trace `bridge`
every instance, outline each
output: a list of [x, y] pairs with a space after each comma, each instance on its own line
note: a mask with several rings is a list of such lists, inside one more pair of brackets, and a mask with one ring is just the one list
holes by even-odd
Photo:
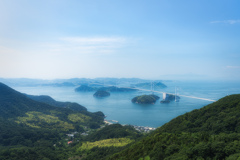
[[[150, 90], [138, 88], [125, 87], [121, 87], [121, 88], [125, 88], [134, 89], [146, 91], [158, 93], [164, 94], [164, 93], [172, 95], [176, 95], [176, 94], [163, 92], [159, 91]], [[177, 97], [178, 96], [190, 98], [198, 99], [208, 101], [216, 102], [216, 100], [212, 100], [210, 99], [197, 97], [193, 96], [181, 95], [177, 94]]]
[[[164, 94], [175, 95], [183, 97], [191, 98], [196, 99], [203, 100], [207, 101], [216, 102], [216, 100], [206, 99], [208, 98], [203, 98], [192, 96], [182, 95], [178, 94], [168, 93], [159, 91], [144, 89], [140, 88], [128, 87], [120, 87], [123, 88], [134, 89], [139, 90], [152, 92]], [[96, 84], [100, 85], [98, 84], [105, 86], [112, 86], [114, 85], [109, 85], [97, 83], [90, 83], [92, 84]], [[117, 85], [116, 86], [117, 88]], [[151, 88], [152, 90], [152, 87]]]

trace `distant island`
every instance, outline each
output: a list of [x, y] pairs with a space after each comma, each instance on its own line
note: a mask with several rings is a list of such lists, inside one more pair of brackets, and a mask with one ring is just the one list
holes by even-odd
[[149, 82], [145, 82], [147, 83], [140, 83], [133, 85], [137, 88], [152, 89], [150, 88], [155, 89], [153, 88], [158, 89], [167, 88], [167, 86], [161, 82], [151, 82], [153, 83]]
[[99, 89], [96, 93], [95, 92], [93, 96], [96, 97], [100, 97], [98, 98], [102, 97], [106, 97], [110, 96], [110, 93], [106, 91], [100, 90]]
[[123, 88], [125, 87], [121, 88], [114, 86], [110, 86], [108, 87], [102, 87], [98, 89], [101, 90], [112, 92], [127, 92], [138, 91], [138, 89], [128, 88]]
[[100, 91], [115, 92], [129, 92], [138, 91], [138, 89], [130, 88], [123, 88], [125, 87], [120, 88], [115, 86], [101, 87], [94, 87], [86, 85], [82, 85], [74, 90], [77, 92], [87, 92], [96, 91]]
[[74, 90], [77, 92], [87, 92], [96, 91], [97, 89], [97, 88], [86, 85], [82, 85]]
[[41, 86], [46, 86], [59, 87], [72, 87], [76, 86], [76, 85], [70, 82], [65, 82], [61, 83], [51, 83], [41, 84]]
[[160, 97], [155, 95], [140, 95], [142, 96], [138, 96], [134, 97], [131, 101], [134, 103], [141, 104], [155, 104], [155, 103], [159, 98], [160, 100]]
[[170, 101], [174, 101], [175, 100], [179, 101], [180, 97], [176, 95], [170, 94], [165, 93], [165, 96], [163, 96], [163, 100], [159, 102], [162, 103], [170, 103]]

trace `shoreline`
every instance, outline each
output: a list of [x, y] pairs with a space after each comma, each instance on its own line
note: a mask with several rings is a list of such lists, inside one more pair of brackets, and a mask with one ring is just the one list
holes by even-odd
[[[156, 128], [147, 126], [141, 126], [126, 124], [121, 124], [119, 125], [126, 126], [130, 126], [134, 127], [137, 131], [144, 132], [148, 132], [156, 130]], [[104, 122], [106, 125], [119, 124], [118, 121], [114, 120], [108, 120], [104, 119]]]

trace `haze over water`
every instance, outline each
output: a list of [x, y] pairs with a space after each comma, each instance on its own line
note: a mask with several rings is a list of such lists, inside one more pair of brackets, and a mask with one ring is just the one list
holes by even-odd
[[[112, 92], [110, 97], [102, 98], [97, 98], [93, 97], [94, 92], [74, 92], [75, 87], [51, 87], [47, 86], [29, 87], [21, 87], [13, 86], [13, 88], [21, 92], [34, 95], [48, 95], [56, 100], [61, 101], [65, 101], [76, 102], [86, 107], [91, 112], [101, 111], [107, 116], [106, 119], [109, 120], [115, 120], [122, 124], [128, 124], [141, 126], [158, 127], [164, 124], [174, 118], [185, 113], [202, 107], [213, 102], [208, 101], [190, 98], [182, 97], [179, 102], [172, 102], [168, 104], [162, 104], [159, 102], [162, 98], [162, 94], [155, 94], [161, 97], [155, 104], [151, 105], [145, 105], [135, 104], [131, 102], [131, 99], [136, 96], [146, 94], [150, 94], [150, 92], [142, 91], [126, 93], [116, 93]], [[235, 94], [239, 93], [240, 89], [240, 82], [215, 82], [179, 81], [174, 82], [164, 82], [169, 88], [159, 90], [164, 92], [173, 93], [175, 92], [175, 87], [179, 88], [178, 89], [178, 94], [210, 99], [217, 100], [227, 95], [231, 94]]]

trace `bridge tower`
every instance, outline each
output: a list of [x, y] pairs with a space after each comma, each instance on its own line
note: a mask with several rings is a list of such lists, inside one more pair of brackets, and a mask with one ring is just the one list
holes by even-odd
[[167, 100], [168, 96], [168, 95], [165, 91], [163, 94], [163, 100]]
[[153, 92], [154, 90], [154, 82], [151, 82], [151, 91], [153, 95], [155, 93]]
[[175, 102], [179, 102], [179, 99], [177, 95], [178, 95], [177, 91], [178, 89], [179, 88], [175, 87]]

